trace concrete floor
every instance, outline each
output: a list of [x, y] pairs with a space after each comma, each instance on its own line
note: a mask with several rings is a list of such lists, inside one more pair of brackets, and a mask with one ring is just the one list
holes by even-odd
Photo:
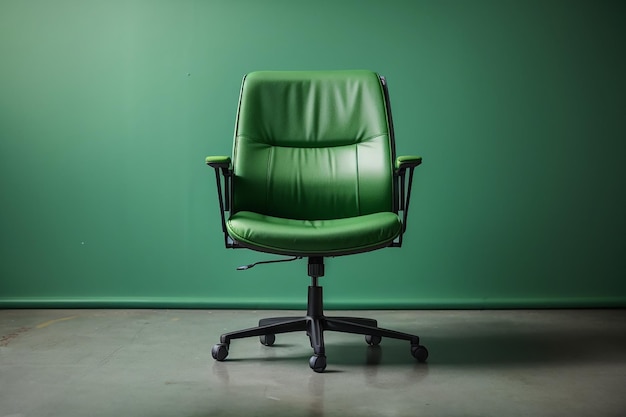
[[521, 416], [626, 416], [626, 310], [390, 311], [356, 312], [358, 316], [377, 318], [381, 326], [419, 334], [430, 353], [428, 364], [419, 364], [411, 357], [408, 342], [385, 339], [379, 348], [368, 347], [361, 336], [326, 332], [328, 367], [324, 374], [315, 374], [309, 367], [310, 348], [305, 333], [278, 335], [275, 347], [263, 347], [256, 338], [233, 341], [227, 361], [218, 363], [211, 358], [209, 350], [223, 332], [253, 326], [259, 318], [291, 312], [208, 310], [0, 310], [0, 417], [79, 416], [169, 416], [194, 417], [217, 416]]

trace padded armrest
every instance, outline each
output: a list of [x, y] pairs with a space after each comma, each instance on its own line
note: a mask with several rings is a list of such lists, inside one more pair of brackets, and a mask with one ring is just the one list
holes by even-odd
[[397, 157], [396, 162], [396, 169], [398, 170], [402, 170], [408, 168], [415, 167], [421, 164], [422, 161], [422, 157], [416, 156], [408, 155], [406, 156], [401, 156]]
[[230, 168], [231, 160], [232, 159], [228, 156], [210, 156], [206, 157], [206, 164], [216, 169], [219, 168], [226, 168], [226, 169]]

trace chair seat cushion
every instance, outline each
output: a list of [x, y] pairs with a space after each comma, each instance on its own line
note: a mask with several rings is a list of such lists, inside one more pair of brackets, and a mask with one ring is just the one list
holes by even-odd
[[279, 218], [248, 211], [240, 211], [230, 217], [226, 225], [230, 236], [235, 240], [245, 246], [261, 251], [279, 254], [299, 256], [329, 256], [363, 252], [387, 246], [398, 236], [401, 228], [401, 223], [398, 215], [392, 212], [383, 212], [348, 218], [325, 220], [299, 220]]

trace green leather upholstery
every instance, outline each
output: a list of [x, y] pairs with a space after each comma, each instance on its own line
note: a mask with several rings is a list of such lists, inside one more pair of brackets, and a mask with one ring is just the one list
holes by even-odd
[[231, 236], [239, 242], [269, 252], [297, 256], [345, 254], [361, 252], [387, 246], [400, 232], [401, 224], [397, 215], [392, 212], [383, 212], [354, 217], [326, 220], [299, 220], [278, 218], [247, 211], [241, 211], [231, 216], [227, 223], [227, 227]]
[[206, 159], [206, 164], [214, 168], [229, 168], [231, 163], [231, 158], [228, 156], [208, 156]]
[[383, 89], [378, 74], [367, 71], [346, 71], [280, 72], [255, 72], [247, 75], [242, 85], [233, 152], [233, 180], [232, 215], [225, 225], [232, 238], [247, 246], [274, 253], [307, 255], [314, 254], [330, 255], [356, 252], [388, 245], [400, 232], [401, 225], [397, 214], [393, 212], [393, 187], [394, 157]]
[[396, 168], [400, 170], [401, 169], [405, 169], [411, 167], [415, 167], [421, 164], [422, 160], [422, 158], [418, 156], [412, 156], [409, 155], [405, 156], [401, 156], [396, 159]]

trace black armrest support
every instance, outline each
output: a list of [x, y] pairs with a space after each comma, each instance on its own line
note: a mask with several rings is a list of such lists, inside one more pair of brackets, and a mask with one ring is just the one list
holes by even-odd
[[[226, 227], [226, 213], [230, 211], [232, 190], [232, 183], [231, 179], [232, 175], [232, 171], [231, 158], [228, 156], [210, 156], [206, 158], [206, 164], [214, 169], [218, 195], [219, 207], [221, 219], [222, 230], [224, 234], [225, 244], [226, 247], [234, 247], [228, 235]], [[222, 177], [224, 180], [224, 186], [222, 186]]]
[[394, 174], [395, 179], [399, 193], [397, 196], [396, 202], [397, 206], [395, 207], [398, 213], [402, 211], [402, 227], [399, 238], [398, 246], [401, 246], [402, 242], [402, 234], [406, 231], [408, 214], [414, 169], [422, 163], [422, 158], [418, 156], [399, 156], [396, 160], [396, 164]]

